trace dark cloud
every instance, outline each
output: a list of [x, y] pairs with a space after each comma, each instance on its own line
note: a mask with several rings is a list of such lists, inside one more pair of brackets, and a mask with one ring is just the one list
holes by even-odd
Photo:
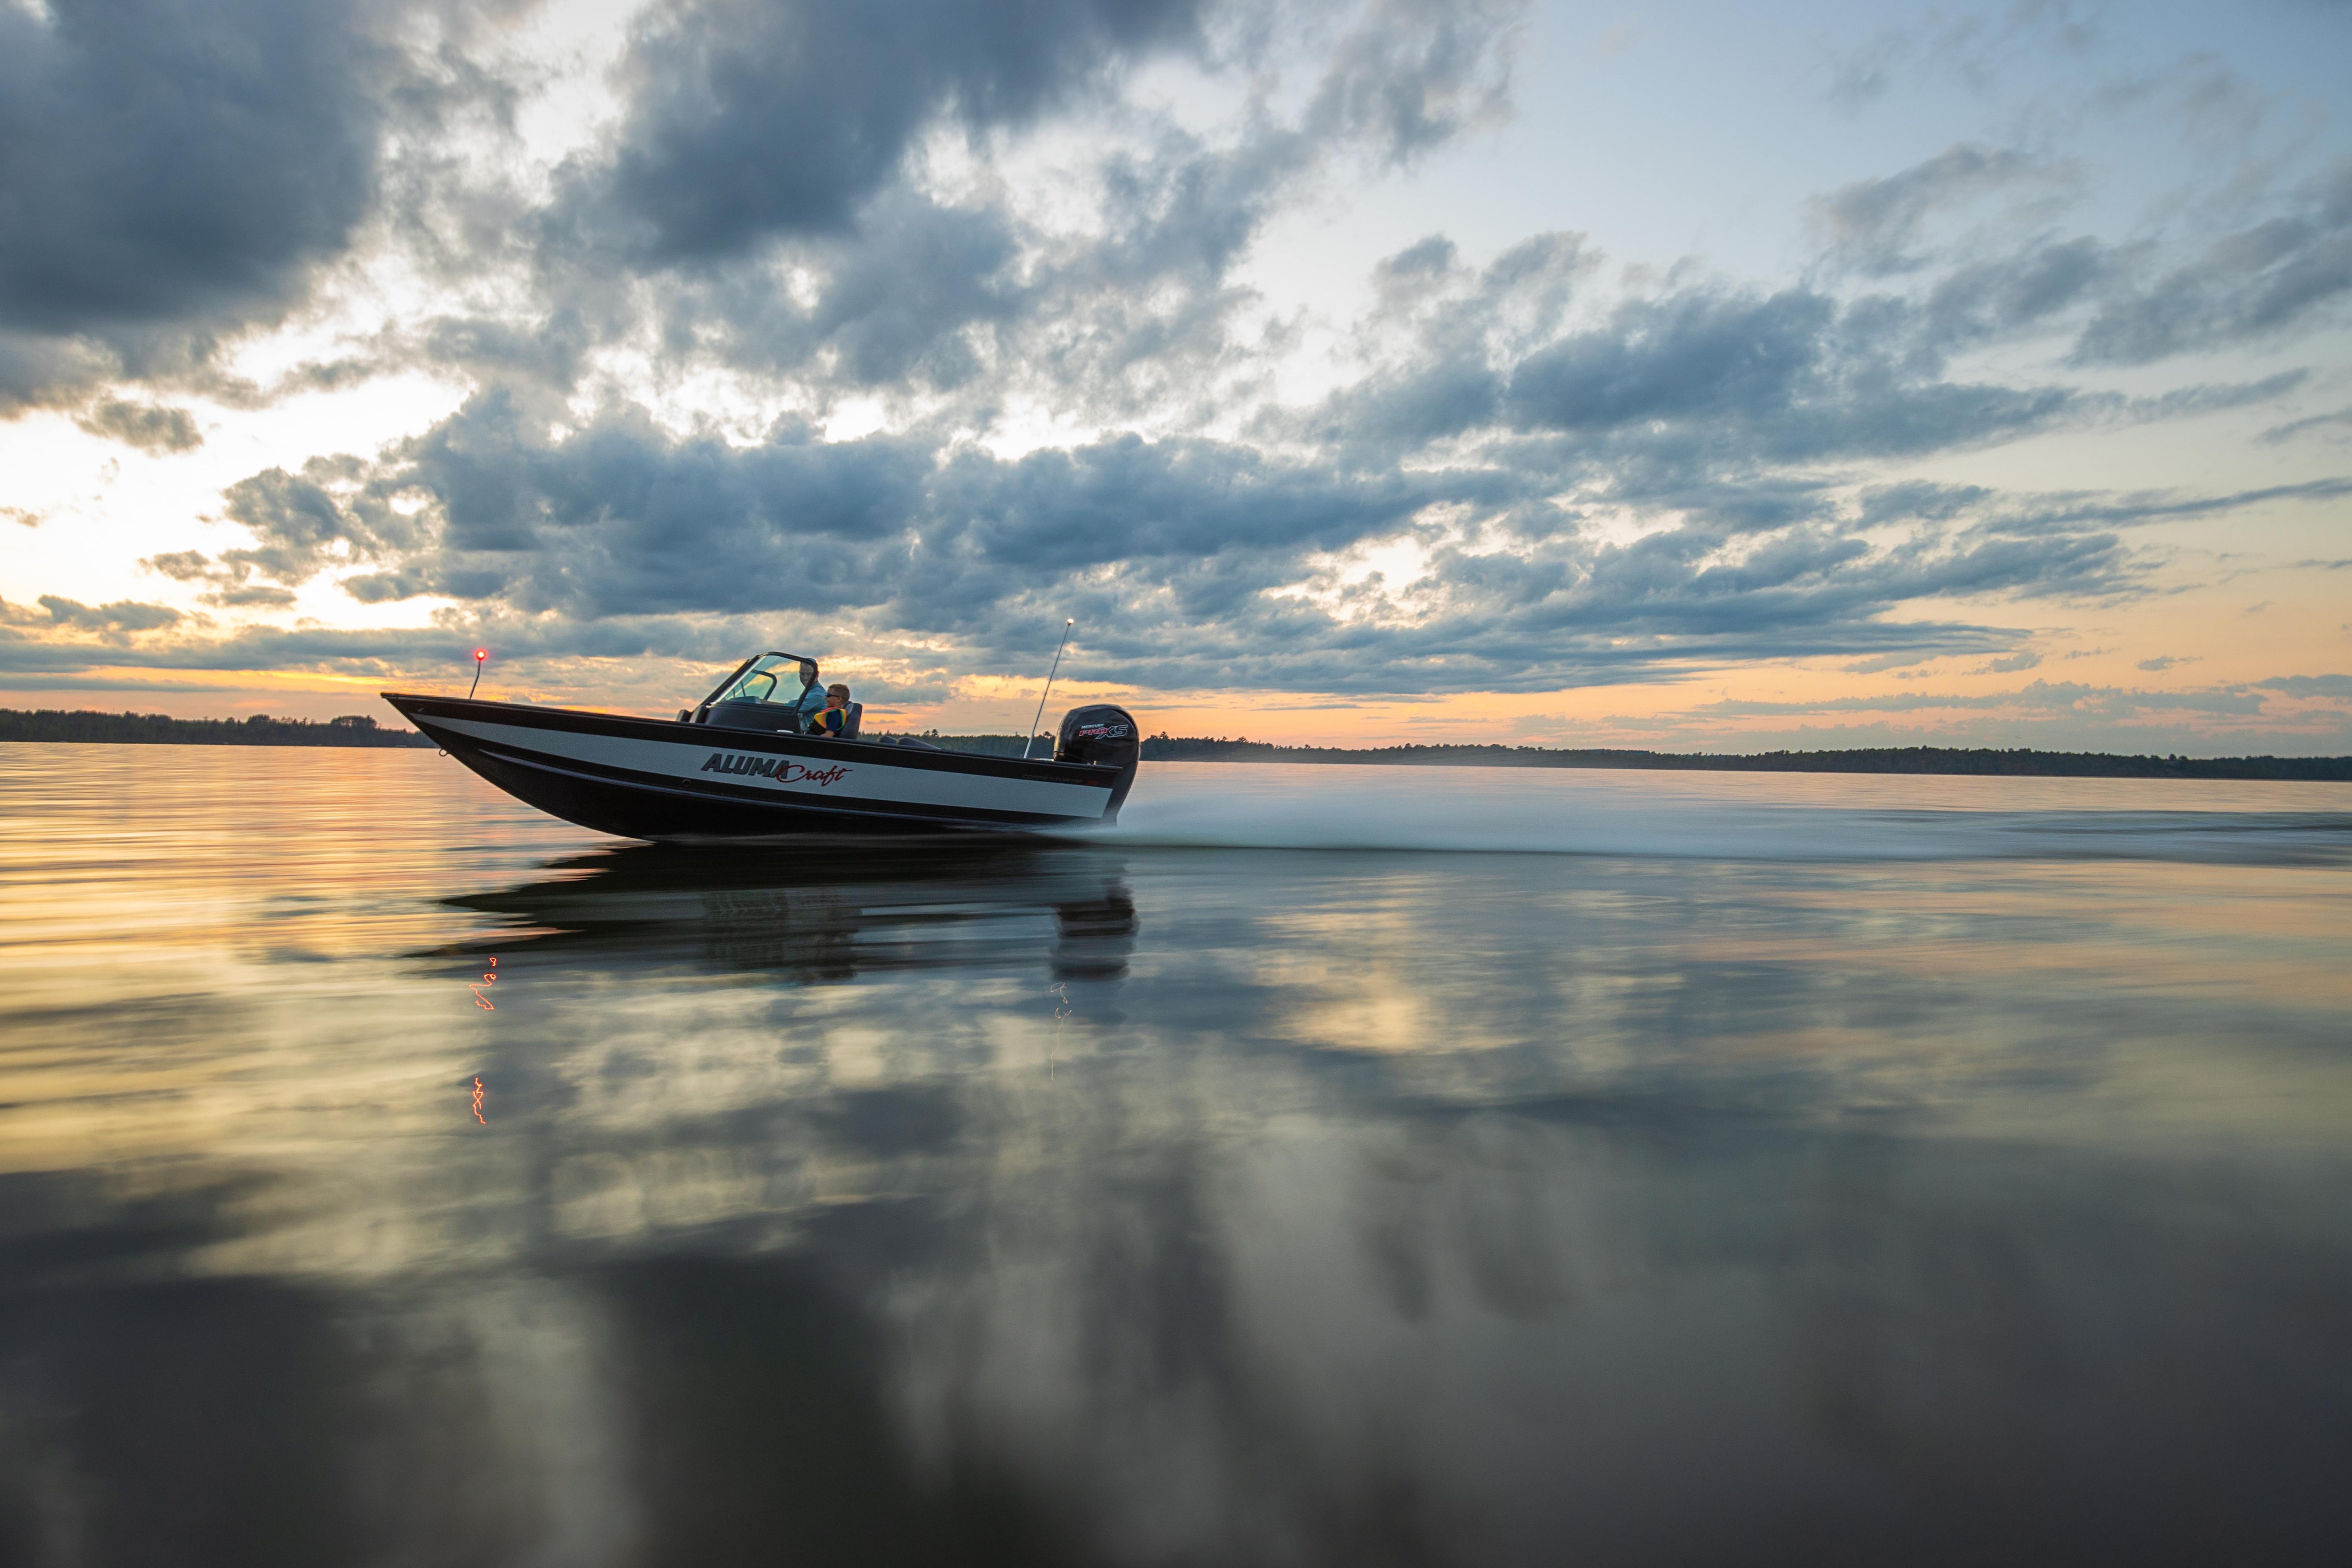
[[1690, 296], [1658, 303], [1641, 301], [1621, 306], [1606, 330], [1577, 334], [1522, 360], [1511, 375], [1507, 396], [1513, 416], [1523, 426], [1570, 431], [1596, 431], [1700, 416], [1753, 416], [1761, 410], [1786, 408], [1799, 394], [1799, 384], [1821, 367], [1826, 332], [1835, 321], [1836, 305], [1819, 294], [1792, 290], [1761, 300]]
[[1931, 647], [1927, 649], [1908, 648], [1840, 666], [1841, 672], [1848, 674], [1875, 674], [1895, 669], [1910, 668], [1934, 660], [1943, 656], [1945, 648]]
[[1833, 458], [1884, 457], [1958, 448], [2043, 429], [2082, 411], [2082, 399], [2067, 389], [1957, 383], [1927, 374], [1902, 355], [1913, 313], [1896, 302], [1868, 299], [1847, 306], [1806, 289], [1760, 296], [1696, 289], [1665, 300], [1632, 301], [1619, 307], [1605, 328], [1571, 335], [1528, 356], [1513, 368], [1504, 397], [1505, 415], [1520, 428], [1612, 438], [1612, 449], [1626, 459], [1666, 460], [1686, 468], [1695, 458], [1716, 468], [1757, 462], [1790, 463]]
[[203, 581], [210, 566], [209, 559], [200, 552], [191, 551], [160, 553], [141, 563], [146, 568], [178, 581]]
[[[1922, 368], [1937, 370], [1944, 353], [1973, 343], [2080, 322], [2068, 360], [2074, 366], [2137, 365], [2241, 342], [2272, 339], [2352, 293], [2352, 162], [2339, 161], [2270, 216], [2209, 241], [2193, 261], [2163, 264], [2179, 249], [2153, 237], [2117, 247], [2091, 237], [2023, 233], [1993, 243], [1987, 236], [2024, 227], [2037, 191], [2046, 199], [2072, 181], [2072, 172], [2018, 152], [1965, 142], [1894, 174], [1850, 184], [1817, 203], [1829, 271], [1884, 279], [1918, 273], [1925, 285], [1912, 300], [1907, 331]], [[1941, 266], [1927, 234], [1937, 216], [2002, 191], [2025, 203]]]
[[1580, 234], [1549, 232], [1521, 241], [1480, 273], [1461, 268], [1452, 241], [1434, 235], [1375, 265], [1372, 280], [1379, 302], [1370, 326], [1402, 337], [1402, 346], [1391, 360], [1329, 400], [1307, 424], [1316, 437], [1328, 443], [1391, 451], [1454, 437], [1498, 423], [1512, 359], [1554, 339], [1578, 284], [1596, 261]]
[[1983, 510], [1998, 499], [1995, 492], [1982, 486], [1957, 486], [1914, 480], [1864, 488], [1859, 496], [1860, 521], [1866, 526], [1908, 521], [1947, 521]]
[[248, 572], [282, 583], [302, 583], [329, 566], [372, 561], [422, 542], [423, 533], [383, 496], [362, 488], [362, 468], [352, 459], [312, 458], [299, 477], [275, 468], [233, 484], [225, 493], [226, 516], [250, 530], [258, 542], [255, 548], [224, 552], [220, 561], [241, 582]]
[[1316, 135], [1367, 142], [1384, 158], [1405, 163], [1498, 110], [1508, 91], [1510, 58], [1507, 37], [1519, 7], [1489, 0], [1374, 0], [1363, 23], [1334, 47], [1308, 113], [1307, 125]]
[[1607, 476], [1617, 495], [1661, 500], [1790, 465], [1957, 450], [2101, 417], [2165, 418], [2280, 394], [2296, 384], [2294, 372], [2250, 388], [2194, 387], [2144, 405], [2063, 386], [1958, 382], [1943, 374], [1947, 349], [2055, 306], [2009, 296], [2026, 283], [1980, 273], [1965, 295], [1918, 300], [1878, 294], [1848, 300], [1808, 286], [1767, 294], [1695, 279], [1654, 296], [1622, 300], [1596, 323], [1562, 332], [1559, 324], [1593, 258], [1579, 237], [1554, 235], [1527, 242], [1475, 280], [1454, 265], [1450, 247], [1427, 240], [1376, 268], [1373, 327], [1402, 337], [1383, 363], [1298, 423], [1318, 439], [1394, 458], [1423, 444], [1487, 438], [1505, 431], [1553, 439], [1547, 459], [1562, 471]]
[[100, 399], [76, 416], [76, 423], [89, 433], [107, 437], [151, 452], [184, 451], [202, 446], [204, 438], [192, 416], [184, 409], [131, 403], [119, 399]]
[[1980, 486], [1955, 486], [1919, 481], [1864, 488], [1859, 494], [1859, 520], [1867, 526], [1922, 521], [1943, 522], [1969, 519], [2003, 531], [2025, 534], [2142, 526], [2229, 513], [2278, 501], [2324, 502], [2352, 495], [2352, 479], [2331, 479], [2200, 496], [2174, 489], [2126, 492], [2059, 491], [2020, 495], [1999, 492]]
[[[415, 441], [367, 481], [371, 504], [404, 490], [432, 497], [439, 531], [430, 551], [408, 556], [406, 586], [573, 616], [896, 606], [908, 626], [957, 626], [1029, 584], [1091, 570], [1176, 560], [1199, 564], [1223, 554], [1337, 548], [1403, 521], [1430, 500], [1493, 489], [1491, 481], [1348, 480], [1226, 444], [1123, 438], [1073, 451], [1047, 449], [1013, 463], [899, 437], [824, 443], [803, 426], [782, 425], [759, 445], [741, 448], [710, 437], [671, 437], [639, 411], [621, 409], [556, 442], [505, 396], [491, 395]], [[336, 536], [351, 555], [383, 556], [382, 533], [359, 526], [333, 533], [351, 506], [281, 475], [257, 491], [255, 515], [322, 555]]]
[[2087, 365], [2131, 365], [2244, 341], [2273, 338], [2352, 294], [2352, 160], [2343, 160], [2305, 192], [2292, 211], [2225, 236], [2206, 247], [2198, 258], [2105, 304], [2084, 328], [2072, 353], [2074, 363]]
[[1972, 262], [1951, 269], [1935, 284], [1923, 303], [1924, 331], [1928, 345], [1937, 350], [2034, 328], [2069, 308], [2090, 300], [2095, 288], [2112, 274], [2116, 264], [2108, 250], [2093, 238], [2084, 237], [2063, 241], [2036, 240], [2008, 255]]
[[1990, 710], [2014, 709], [2106, 719], [2124, 719], [2152, 712], [2187, 711], [2219, 716], [2249, 717], [2262, 714], [2263, 699], [2255, 688], [2237, 686], [2187, 692], [2148, 691], [2037, 680], [2015, 691], [1986, 694], [1909, 693], [1852, 697], [1801, 702], [1782, 702], [1729, 700], [1702, 705], [1696, 711], [1727, 717], [1791, 716], [1858, 712], [1915, 712], [1942, 710]]
[[859, 4], [778, 5], [758, 0], [690, 0], [658, 6], [640, 24], [623, 70], [630, 104], [607, 163], [577, 171], [569, 200], [576, 223], [621, 230], [619, 237], [657, 260], [709, 259], [738, 254], [769, 236], [836, 233], [847, 230], [859, 205], [896, 176], [912, 142], [936, 117], [950, 116], [971, 132], [1022, 123], [1098, 83], [1108, 72], [1150, 51], [1196, 37], [1198, 0], [860, 0]]
[[2315, 676], [2298, 676], [2277, 678], [2253, 683], [2258, 688], [2275, 690], [2298, 698], [2352, 698], [2352, 675], [2328, 674]]
[[290, 590], [267, 584], [247, 584], [226, 586], [204, 597], [205, 603], [226, 607], [249, 607], [285, 608], [296, 604], [298, 596]]
[[2311, 373], [2304, 368], [2278, 373], [2255, 383], [2192, 384], [2147, 398], [2132, 399], [2127, 405], [2132, 416], [2144, 419], [2165, 419], [2195, 416], [2276, 401], [2300, 389], [2309, 381]]
[[591, 616], [688, 609], [717, 612], [824, 602], [825, 576], [837, 576], [844, 553], [869, 552], [899, 537], [930, 455], [918, 446], [887, 438], [826, 444], [803, 426], [782, 426], [760, 447], [738, 449], [711, 436], [672, 441], [639, 409], [616, 410], [558, 444], [503, 395], [490, 394], [406, 447], [399, 465], [377, 476], [376, 486], [425, 492], [436, 502], [442, 530], [427, 567], [439, 590], [464, 598], [503, 598], [526, 610]]
[[1827, 233], [1829, 257], [1871, 276], [1913, 271], [1927, 262], [1915, 249], [1930, 217], [1992, 193], [2029, 183], [2043, 184], [2064, 178], [2064, 174], [2020, 151], [1961, 142], [1931, 158], [1889, 176], [1853, 182], [1822, 199], [1816, 209]]
[[142, 561], [142, 567], [180, 582], [205, 585], [208, 591], [200, 595], [201, 602], [219, 607], [277, 609], [288, 608], [298, 602], [298, 595], [288, 588], [253, 582], [250, 563], [215, 563], [198, 551], [163, 553]]
[[753, 258], [664, 273], [655, 331], [673, 352], [764, 379], [790, 378], [818, 399], [957, 394], [962, 417], [984, 426], [1005, 399], [1024, 393], [1100, 421], [1190, 410], [1213, 402], [1220, 372], [1236, 353], [1230, 317], [1251, 298], [1225, 281], [1281, 195], [1315, 164], [1318, 145], [1293, 129], [1261, 125], [1235, 144], [1213, 146], [1178, 132], [1102, 156], [1090, 170], [1091, 223], [1071, 230], [1047, 230], [992, 201], [947, 202], [900, 182], [873, 195], [847, 231], [782, 242]]
[[68, 598], [44, 595], [37, 601], [47, 614], [46, 621], [23, 608], [0, 602], [0, 624], [15, 626], [48, 626], [70, 628], [85, 632], [118, 633], [148, 631], [177, 625], [184, 618], [180, 612], [164, 605], [122, 601], [95, 607]]
[[278, 311], [301, 294], [311, 268], [342, 248], [372, 201], [379, 110], [366, 84], [370, 55], [353, 5], [333, 0], [51, 0], [42, 7], [0, 7], [0, 399], [21, 400], [116, 363], [132, 370], [189, 350], [173, 329], [224, 325]]
[[480, 315], [436, 317], [423, 325], [412, 345], [394, 345], [380, 363], [364, 367], [371, 372], [413, 358], [497, 384], [529, 383], [569, 388], [579, 381], [589, 354], [598, 344], [596, 328], [575, 309], [559, 307], [534, 320], [507, 320]]
[[2172, 490], [2113, 493], [2055, 493], [2032, 498], [2004, 499], [1986, 510], [2005, 527], [2030, 531], [2049, 529], [2076, 530], [2087, 527], [2146, 525], [2228, 513], [2274, 501], [2327, 501], [2352, 494], [2352, 479], [2329, 479], [2219, 494], [2197, 495]]
[[2352, 432], [2352, 406], [2327, 414], [2305, 417], [2264, 430], [2258, 438], [2265, 444], [2278, 444], [2312, 433]]
[[[178, 582], [206, 585], [204, 603], [230, 608], [284, 608], [298, 600], [289, 588], [326, 571], [369, 564], [425, 545], [427, 534], [371, 480], [371, 470], [352, 458], [311, 458], [299, 476], [276, 468], [236, 482], [224, 494], [224, 516], [251, 531], [254, 546], [222, 551], [216, 559], [194, 550], [159, 553], [140, 563], [144, 568]], [[370, 601], [364, 587], [355, 587], [355, 596]]]
[[[949, 205], [904, 189], [892, 189], [868, 204], [856, 230], [796, 247], [789, 264], [743, 266], [676, 279], [667, 289], [660, 308], [661, 334], [732, 367], [760, 374], [814, 377], [846, 389], [963, 386], [981, 371], [980, 353], [998, 346], [992, 334], [1040, 309], [1049, 291], [1022, 266], [1029, 237], [998, 207]], [[795, 291], [788, 273], [810, 281], [804, 296]]]
[[[971, 136], [1023, 126], [1104, 92], [1129, 68], [1157, 53], [1178, 51], [1211, 60], [1207, 0], [893, 0], [778, 5], [758, 0], [674, 0], [641, 20], [621, 72], [630, 107], [604, 156], [572, 168], [558, 218], [577, 241], [661, 263], [708, 262], [740, 255], [771, 237], [848, 235], [860, 226], [865, 205], [894, 185], [918, 140], [935, 124], [956, 124]], [[1508, 89], [1507, 33], [1518, 6], [1377, 0], [1329, 47], [1298, 132], [1313, 141], [1358, 142], [1387, 160], [1407, 161], [1497, 110]]]

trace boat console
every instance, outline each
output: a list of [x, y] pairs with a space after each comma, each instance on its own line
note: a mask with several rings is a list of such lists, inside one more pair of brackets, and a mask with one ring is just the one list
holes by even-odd
[[[824, 705], [818, 664], [814, 658], [771, 650], [745, 661], [695, 710], [679, 711], [680, 721], [725, 728], [797, 735], [811, 733], [810, 718]], [[858, 739], [863, 704], [850, 702], [841, 739]]]

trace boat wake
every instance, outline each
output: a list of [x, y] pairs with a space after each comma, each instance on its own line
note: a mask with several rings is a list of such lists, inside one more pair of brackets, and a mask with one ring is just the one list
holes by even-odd
[[1800, 861], [2081, 858], [2303, 864], [2352, 863], [2352, 786], [2184, 782], [1479, 769], [1440, 767], [1148, 763], [1117, 828], [1087, 831], [1087, 841], [1140, 847], [1509, 852]]

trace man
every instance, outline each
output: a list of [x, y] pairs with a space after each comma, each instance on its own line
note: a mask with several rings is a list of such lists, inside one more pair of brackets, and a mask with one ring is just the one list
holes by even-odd
[[850, 691], [846, 684], [835, 683], [826, 687], [824, 706], [811, 718], [809, 733], [841, 738], [845, 735], [849, 719]]
[[816, 730], [816, 716], [824, 707], [825, 693], [818, 684], [818, 668], [814, 661], [803, 660], [797, 668], [803, 689], [796, 701], [796, 732], [812, 733]]

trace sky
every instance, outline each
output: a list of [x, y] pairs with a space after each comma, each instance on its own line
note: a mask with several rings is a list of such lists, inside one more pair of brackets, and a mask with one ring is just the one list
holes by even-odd
[[868, 729], [1020, 731], [1069, 619], [1076, 622], [1055, 700], [1120, 700], [1151, 731], [1332, 744], [1462, 742], [1716, 751], [1918, 743], [2219, 754], [2352, 752], [2352, 3], [1627, 5], [1145, 0], [0, 0], [0, 706], [390, 718], [376, 691], [461, 689], [486, 647], [485, 696], [667, 714], [760, 648], [815, 655], [866, 704]]

